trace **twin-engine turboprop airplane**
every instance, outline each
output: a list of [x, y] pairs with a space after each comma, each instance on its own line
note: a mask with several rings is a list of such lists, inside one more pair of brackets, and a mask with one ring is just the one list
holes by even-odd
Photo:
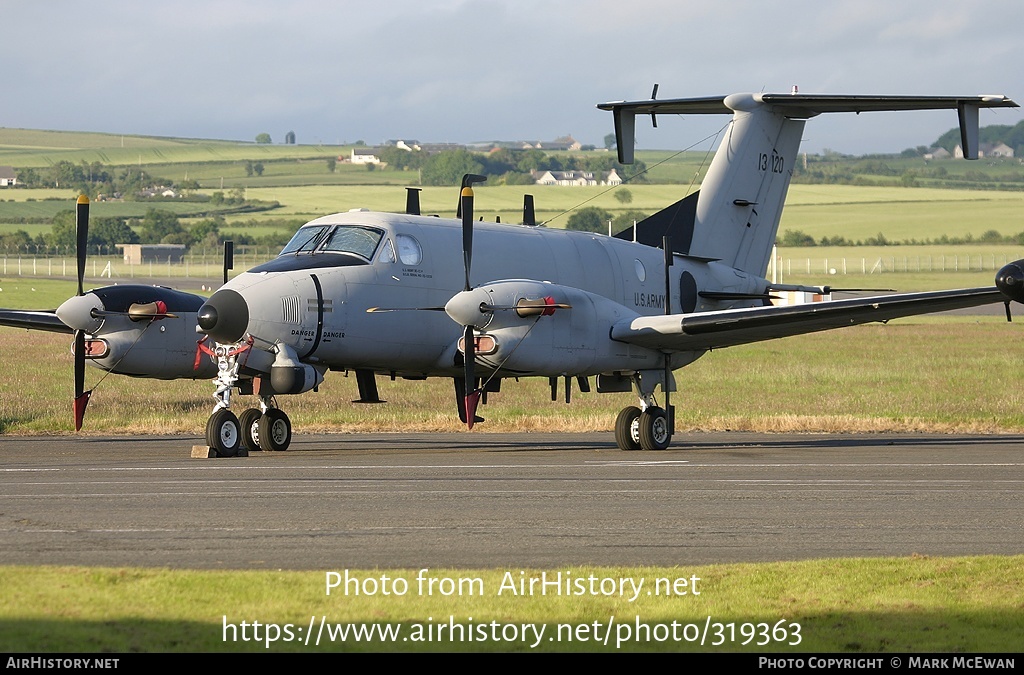
[[134, 284], [109, 286], [83, 292], [88, 234], [89, 199], [83, 195], [78, 198], [76, 210], [78, 293], [53, 311], [33, 311], [0, 309], [0, 325], [73, 334], [75, 393], [73, 408], [76, 431], [82, 429], [84, 414], [92, 391], [85, 391], [85, 366], [87, 362], [106, 371], [137, 377], [163, 379], [205, 379], [213, 376], [216, 368], [209, 363], [196, 364], [193, 333], [197, 314], [204, 301], [204, 297], [163, 287]]
[[[635, 391], [639, 404], [625, 407], [615, 419], [615, 442], [624, 450], [666, 448], [673, 434], [674, 372], [712, 349], [917, 314], [1002, 302], [1024, 302], [1024, 259], [1003, 267], [993, 287], [879, 296], [801, 306], [771, 307], [772, 291], [821, 289], [771, 283], [764, 278], [805, 121], [821, 113], [942, 109], [957, 109], [966, 158], [977, 158], [979, 109], [1017, 106], [1004, 96], [930, 97], [876, 97], [785, 94], [737, 94], [721, 97], [607, 103], [598, 107], [613, 112], [621, 162], [632, 162], [634, 121], [637, 114], [732, 114], [731, 122], [700, 189], [615, 237], [538, 227], [524, 208], [524, 225], [473, 222], [473, 185], [484, 177], [465, 176], [457, 220], [421, 216], [412, 190], [405, 215], [357, 210], [321, 217], [301, 227], [278, 257], [229, 281], [209, 299], [160, 287], [129, 285], [83, 291], [89, 200], [78, 200], [78, 293], [54, 312], [0, 311], [0, 324], [75, 334], [75, 425], [80, 429], [89, 393], [83, 390], [86, 362], [110, 372], [163, 379], [216, 377], [216, 405], [206, 427], [207, 443], [220, 455], [231, 456], [244, 449], [285, 450], [292, 439], [291, 423], [277, 404], [277, 396], [314, 390], [330, 370], [355, 370], [362, 401], [378, 401], [374, 374], [385, 373], [409, 379], [451, 377], [460, 417], [472, 428], [481, 395], [499, 389], [502, 378], [535, 376], [566, 379], [566, 397], [574, 377], [585, 392], [593, 375], [600, 393]], [[257, 395], [260, 405], [237, 416], [230, 409], [232, 392]]]
[[[503, 377], [577, 378], [586, 391], [595, 375], [598, 393], [635, 391], [639, 405], [624, 407], [615, 421], [615, 439], [622, 450], [665, 449], [673, 436], [673, 372], [711, 349], [899, 317], [1024, 298], [1024, 260], [1007, 266], [999, 275], [998, 287], [890, 295], [788, 307], [770, 306], [771, 292], [804, 288], [770, 283], [764, 278], [806, 119], [822, 113], [940, 109], [957, 109], [966, 157], [977, 158], [979, 109], [1017, 106], [1004, 96], [933, 97], [736, 94], [718, 97], [607, 103], [597, 107], [613, 111], [620, 161], [632, 162], [634, 121], [637, 114], [731, 114], [732, 120], [700, 190], [615, 237], [525, 225], [473, 222], [473, 185], [483, 177], [466, 176], [460, 200], [461, 221], [422, 216], [413, 204], [404, 215], [357, 210], [321, 217], [303, 226], [275, 260], [256, 267], [224, 284], [198, 311], [199, 332], [206, 333], [202, 347], [217, 365], [216, 407], [207, 424], [207, 442], [221, 455], [234, 455], [240, 447], [285, 450], [291, 439], [291, 424], [275, 397], [314, 390], [330, 370], [356, 370], [363, 400], [377, 399], [373, 374], [388, 373], [405, 378], [452, 377], [461, 419], [472, 428], [481, 393], [496, 390]], [[257, 396], [261, 405], [236, 416], [230, 409], [234, 390]], [[663, 404], [654, 396], [660, 386]]]

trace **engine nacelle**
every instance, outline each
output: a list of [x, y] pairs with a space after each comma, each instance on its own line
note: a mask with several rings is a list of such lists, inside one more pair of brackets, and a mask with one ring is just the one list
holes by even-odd
[[559, 375], [569, 372], [579, 374], [604, 372], [621, 368], [622, 362], [628, 362], [637, 369], [658, 367], [662, 360], [661, 353], [610, 339], [611, 328], [617, 321], [638, 316], [636, 312], [605, 297], [572, 287], [532, 280], [504, 280], [485, 284], [475, 289], [458, 294], [446, 305], [446, 312], [463, 325], [472, 324], [481, 331], [477, 338], [477, 363], [513, 375]]
[[196, 360], [195, 313], [182, 313], [175, 318], [149, 323], [141, 323], [131, 320], [127, 315], [107, 317], [99, 334], [86, 340], [86, 360], [99, 368], [119, 374], [160, 379], [207, 379], [216, 375], [216, 366], [207, 359], [201, 359], [197, 369]]

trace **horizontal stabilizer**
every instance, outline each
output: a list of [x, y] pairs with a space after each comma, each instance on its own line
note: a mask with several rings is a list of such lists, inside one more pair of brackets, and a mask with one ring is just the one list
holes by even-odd
[[747, 112], [762, 106], [770, 106], [788, 117], [806, 119], [823, 113], [957, 109], [959, 117], [965, 157], [972, 159], [977, 158], [978, 112], [980, 108], [1019, 107], [1015, 102], [1002, 95], [954, 96], [874, 96], [807, 94], [734, 94], [726, 96], [599, 103], [598, 109], [613, 111], [619, 160], [623, 163], [632, 163], [634, 154], [635, 116], [661, 114], [730, 114], [736, 112]]

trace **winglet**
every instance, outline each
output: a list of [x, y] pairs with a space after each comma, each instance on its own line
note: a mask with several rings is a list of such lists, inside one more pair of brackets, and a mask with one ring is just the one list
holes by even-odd
[[613, 114], [617, 148], [618, 160], [621, 164], [632, 164], [634, 160], [635, 132], [635, 114], [632, 110], [624, 108], [614, 108]]
[[961, 145], [965, 159], [973, 160], [978, 158], [979, 146], [979, 106], [963, 102], [958, 105], [958, 114], [961, 137]]

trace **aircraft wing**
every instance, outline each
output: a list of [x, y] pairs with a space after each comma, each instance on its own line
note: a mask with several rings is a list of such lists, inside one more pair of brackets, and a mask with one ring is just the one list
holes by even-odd
[[54, 312], [4, 309], [0, 309], [0, 326], [7, 326], [32, 330], [39, 330], [71, 334], [75, 331], [59, 319]]
[[902, 317], [1004, 302], [1007, 298], [995, 287], [887, 295], [787, 306], [759, 307], [659, 316], [644, 316], [618, 322], [612, 328], [611, 335], [613, 339], [649, 348], [667, 351], [698, 351], [725, 347]]

